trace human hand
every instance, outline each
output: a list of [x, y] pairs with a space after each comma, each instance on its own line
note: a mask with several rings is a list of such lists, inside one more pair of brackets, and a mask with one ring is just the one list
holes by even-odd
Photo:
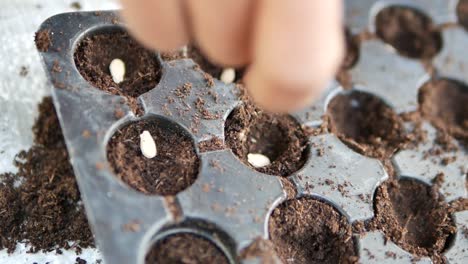
[[293, 0], [289, 1], [275, 0], [122, 0], [124, 8], [123, 13], [130, 29], [143, 44], [161, 51], [168, 51], [177, 49], [193, 40], [213, 63], [222, 65], [237, 66], [249, 65], [244, 81], [249, 92], [256, 103], [267, 110], [278, 112], [285, 112], [297, 110], [307, 106], [319, 95], [336, 72], [342, 61], [344, 42], [342, 24], [342, 0], [317, 1], [313, 0]]

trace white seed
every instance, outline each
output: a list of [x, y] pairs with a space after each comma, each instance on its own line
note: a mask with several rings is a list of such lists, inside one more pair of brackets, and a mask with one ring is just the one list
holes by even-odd
[[109, 70], [111, 74], [113, 81], [117, 84], [121, 83], [124, 79], [125, 73], [125, 63], [120, 59], [117, 58], [112, 60], [109, 66]]
[[270, 159], [264, 155], [256, 153], [249, 153], [247, 156], [248, 162], [253, 166], [256, 168], [259, 168], [267, 166], [271, 164]]
[[154, 158], [157, 154], [157, 150], [155, 142], [149, 131], [145, 130], [140, 135], [140, 148], [142, 153], [145, 157], [149, 159]]
[[228, 84], [233, 83], [236, 77], [235, 69], [231, 68], [225, 68], [222, 72], [220, 76], [220, 80], [225, 83]]
[[181, 49], [182, 57], [187, 58], [188, 56], [188, 48], [187, 46], [183, 46]]

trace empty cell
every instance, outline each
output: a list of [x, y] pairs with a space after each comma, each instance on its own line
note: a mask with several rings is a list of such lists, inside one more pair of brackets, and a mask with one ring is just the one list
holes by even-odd
[[468, 143], [468, 86], [461, 82], [449, 79], [438, 79], [427, 82], [421, 89], [419, 95], [419, 99], [421, 111], [424, 117], [432, 122], [435, 127], [456, 137]]
[[339, 213], [336, 209], [326, 203], [306, 197], [298, 199], [288, 200], [277, 207], [273, 211], [269, 221], [269, 229], [270, 239], [273, 243], [277, 254], [284, 263], [357, 263], [358, 259], [355, 242], [353, 240], [351, 227], [346, 218]]
[[339, 137], [342, 141], [353, 149], [364, 155], [371, 157], [380, 158], [388, 157], [404, 144], [407, 140], [403, 125], [402, 120], [395, 112], [380, 99], [375, 96], [364, 92], [354, 91], [352, 92], [339, 94], [332, 99], [328, 106], [329, 125], [330, 131]]
[[450, 212], [448, 204], [444, 201], [444, 197], [438, 193], [436, 189], [418, 181], [405, 178], [398, 181], [390, 181], [385, 183], [377, 189], [374, 202], [375, 214], [375, 218], [370, 225], [381, 230], [382, 230], [388, 238], [405, 250], [416, 255], [423, 256], [429, 256], [437, 258], [446, 248], [456, 230]]
[[431, 18], [420, 11], [413, 8], [402, 6], [390, 6], [380, 11], [375, 18], [377, 36], [387, 43], [393, 46], [401, 55], [414, 58], [426, 59], [431, 58], [439, 52], [442, 46], [442, 39], [440, 33], [432, 22]]

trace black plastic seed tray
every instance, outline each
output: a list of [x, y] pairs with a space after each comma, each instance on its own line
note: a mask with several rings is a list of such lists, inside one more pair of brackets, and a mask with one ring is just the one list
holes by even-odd
[[[40, 52], [53, 89], [53, 97], [91, 227], [106, 263], [143, 263], [152, 244], [169, 236], [180, 233], [192, 233], [203, 237], [214, 243], [232, 263], [261, 263], [261, 257], [240, 260], [237, 256], [257, 238], [269, 239], [268, 222], [272, 210], [287, 198], [286, 192], [280, 177], [259, 173], [236, 157], [230, 149], [200, 151], [200, 144], [218, 139], [224, 144], [225, 122], [232, 110], [242, 104], [234, 84], [226, 84], [214, 78], [213, 83], [189, 57], [165, 62], [159, 53], [153, 54], [162, 70], [160, 80], [153, 88], [133, 99], [126, 96], [115, 95], [96, 88], [82, 77], [74, 62], [74, 53], [79, 42], [87, 36], [124, 29], [115, 12], [78, 12], [57, 15], [45, 21], [38, 30], [48, 30], [52, 44], [46, 52]], [[373, 198], [376, 188], [390, 176], [380, 160], [357, 153], [334, 134], [326, 132], [316, 136], [310, 136], [307, 160], [302, 168], [288, 177], [296, 189], [298, 197], [309, 196], [332, 205], [352, 224], [370, 219], [374, 216]], [[161, 129], [186, 135], [192, 142], [200, 162], [197, 180], [174, 196], [148, 195], [128, 186], [115, 173], [107, 158], [107, 146], [111, 138], [121, 128], [141, 121], [158, 123]], [[314, 129], [321, 125], [329, 103], [335, 96], [361, 92], [380, 98], [397, 113], [412, 111], [418, 107], [418, 90], [430, 76], [421, 62], [401, 56], [392, 48], [379, 39], [371, 39], [361, 42], [358, 63], [349, 71], [353, 81], [352, 90], [344, 90], [338, 82], [331, 83], [322, 97], [312, 107], [292, 115], [304, 129]], [[431, 139], [415, 148], [403, 150], [395, 154], [392, 159], [398, 177], [415, 179], [430, 185], [437, 172], [444, 172], [446, 177], [440, 191], [448, 202], [467, 197], [464, 168], [468, 162], [466, 151], [445, 154], [458, 156], [456, 161], [446, 166], [424, 159], [425, 150], [429, 149]], [[431, 15], [441, 4], [435, 1], [361, 1], [347, 1], [348, 26], [354, 34], [367, 30], [373, 31], [372, 21], [379, 10], [391, 5], [409, 5]], [[466, 57], [454, 56], [468, 44], [468, 35], [461, 27], [451, 27], [442, 32], [444, 48], [433, 60], [436, 70], [443, 76], [468, 82], [468, 69], [447, 65], [447, 57], [463, 65]], [[410, 263], [415, 260], [412, 255], [386, 239], [381, 230], [354, 236], [361, 263], [391, 262], [384, 252], [393, 251], [399, 263]], [[468, 225], [468, 213], [464, 211], [453, 215], [459, 231], [444, 254], [450, 263], [464, 263], [467, 258], [468, 241], [460, 231]], [[454, 16], [451, 2], [449, 8], [437, 11], [437, 24], [450, 19]], [[186, 83], [192, 84], [190, 94], [183, 98], [175, 98], [174, 94]], [[435, 128], [428, 122], [423, 123], [430, 139], [435, 137]], [[201, 97], [205, 110], [212, 114], [207, 119], [196, 107]], [[132, 102], [135, 98], [140, 108], [137, 112]], [[351, 18], [357, 10], [361, 11], [358, 18]], [[429, 258], [422, 257], [417, 261], [430, 262]]]

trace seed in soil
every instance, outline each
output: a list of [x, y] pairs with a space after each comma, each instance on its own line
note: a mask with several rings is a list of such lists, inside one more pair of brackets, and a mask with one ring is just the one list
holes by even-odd
[[343, 142], [356, 151], [362, 154], [370, 157], [379, 158], [387, 157], [392, 154], [406, 142], [405, 132], [401, 118], [387, 105], [377, 97], [365, 92], [354, 91], [352, 92], [339, 94], [332, 99], [328, 106], [328, 115], [330, 119], [329, 127], [331, 132], [338, 136]]
[[[244, 68], [240, 68], [236, 69], [230, 68], [223, 69], [223, 67], [215, 64], [209, 61], [202, 53], [199, 48], [193, 45], [186, 46], [178, 51], [170, 53], [164, 53], [160, 55], [164, 60], [169, 61], [185, 58], [190, 58], [200, 67], [202, 71], [209, 74], [213, 77], [219, 79], [225, 83], [240, 82], [242, 79], [244, 72]], [[223, 72], [225, 76], [223, 80], [223, 78]], [[224, 72], [228, 69], [227, 73]], [[233, 73], [231, 69], [235, 71]]]
[[[199, 168], [199, 160], [192, 140], [189, 134], [180, 126], [172, 122], [162, 118], [153, 117], [130, 123], [117, 130], [111, 138], [107, 147], [107, 157], [112, 167], [118, 178], [132, 188], [145, 194], [174, 195], [190, 186], [196, 180]], [[148, 132], [158, 148], [157, 154], [152, 158], [148, 158], [143, 155], [140, 145], [140, 136], [144, 131]]]
[[154, 158], [157, 154], [157, 149], [156, 144], [152, 136], [149, 131], [145, 130], [141, 135], [140, 133], [140, 146], [141, 152], [145, 157], [149, 159]]
[[468, 0], [459, 0], [457, 7], [457, 11], [458, 21], [460, 25], [462, 25], [468, 32]]
[[[155, 87], [159, 81], [161, 76], [161, 67], [155, 54], [142, 46], [127, 33], [122, 30], [114, 30], [112, 31], [92, 33], [82, 39], [77, 46], [74, 55], [74, 61], [81, 75], [95, 87], [112, 94], [135, 97], [147, 92]], [[125, 75], [125, 79], [119, 82], [120, 78], [114, 79], [110, 70], [111, 62], [117, 58], [124, 62], [124, 72], [121, 72], [121, 76]]]
[[261, 154], [254, 153], [250, 153], [247, 155], [248, 161], [249, 163], [256, 168], [259, 168], [267, 166], [271, 164], [271, 162], [268, 157], [265, 156]]
[[282, 259], [283, 263], [357, 263], [356, 245], [352, 237], [352, 231], [347, 219], [331, 206], [323, 202], [304, 197], [297, 199], [289, 200], [281, 204], [273, 210], [272, 214], [269, 220], [269, 229], [270, 239], [273, 243], [278, 256]]
[[429, 17], [417, 9], [403, 6], [390, 6], [382, 10], [377, 14], [375, 22], [376, 24], [376, 33], [382, 40], [391, 45], [402, 55], [412, 58], [416, 58], [427, 59], [432, 57], [438, 53], [442, 46], [442, 40], [440, 32], [436, 30], [434, 25]]
[[220, 76], [220, 80], [226, 84], [229, 84], [234, 82], [235, 81], [236, 73], [234, 68], [224, 68]]
[[458, 81], [447, 79], [440, 79], [436, 80], [430, 81], [421, 88], [419, 95], [420, 108], [423, 116], [429, 120], [438, 128], [449, 133], [463, 141], [468, 142], [468, 86]]
[[120, 59], [117, 58], [112, 60], [109, 66], [109, 70], [111, 74], [113, 81], [117, 84], [123, 82], [125, 74], [125, 63]]
[[253, 168], [260, 172], [272, 175], [287, 176], [300, 169], [304, 164], [307, 158], [307, 153], [308, 141], [300, 125], [291, 117], [287, 115], [272, 114], [260, 110], [256, 108], [249, 103], [246, 103], [241, 106], [233, 110], [226, 121], [225, 130], [226, 143], [237, 157], [247, 165], [251, 166], [248, 155], [251, 154], [260, 154], [268, 158], [271, 163], [268, 165]]
[[375, 215], [374, 223], [375, 227], [383, 231], [388, 238], [404, 249], [418, 256], [433, 256], [442, 252], [447, 246], [456, 229], [449, 212], [449, 207], [442, 196], [433, 188], [416, 180], [402, 179], [397, 182], [392, 181], [385, 183], [377, 189], [375, 200]]
[[146, 256], [145, 261], [146, 264], [162, 264], [183, 263], [198, 264], [211, 263], [228, 264], [229, 260], [221, 250], [213, 243], [206, 239], [196, 235], [188, 233], [178, 233], [180, 234], [171, 235], [162, 239], [154, 244]]

